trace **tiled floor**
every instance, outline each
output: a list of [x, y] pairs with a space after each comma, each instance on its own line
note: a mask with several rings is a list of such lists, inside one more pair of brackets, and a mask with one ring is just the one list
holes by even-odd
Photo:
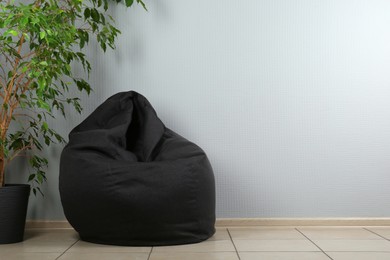
[[67, 229], [51, 229], [47, 230], [31, 229], [26, 231], [25, 241], [21, 243], [5, 245], [0, 245], [0, 260], [30, 259], [45, 260], [53, 259], [68, 260], [123, 260], [206, 260], [259, 260], [263, 259], [276, 260], [357, 260], [390, 260], [390, 227], [231, 227], [227, 228], [217, 228], [217, 234], [203, 243], [178, 246], [150, 247], [126, 247], [99, 245], [80, 241], [75, 231]]

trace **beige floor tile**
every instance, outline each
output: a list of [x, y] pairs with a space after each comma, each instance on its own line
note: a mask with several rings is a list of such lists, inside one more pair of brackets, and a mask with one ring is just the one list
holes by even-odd
[[322, 240], [345, 239], [349, 239], [353, 240], [358, 239], [365, 239], [363, 240], [372, 239], [382, 239], [381, 237], [376, 235], [371, 232], [359, 227], [311, 227], [309, 228], [303, 227], [297, 229], [299, 230], [308, 237], [313, 240]]
[[98, 253], [102, 252], [113, 253], [131, 253], [135, 252], [144, 253], [148, 253], [151, 251], [151, 247], [142, 247], [120, 246], [115, 246], [98, 244], [90, 243], [83, 241], [79, 241], [71, 247], [67, 252], [72, 253]]
[[230, 240], [230, 237], [228, 233], [227, 228], [216, 228], [216, 232], [212, 237], [207, 240], [208, 241], [227, 240]]
[[372, 231], [388, 239], [390, 239], [390, 227], [366, 227], [367, 229]]
[[234, 240], [234, 242], [238, 251], [320, 251], [315, 245], [308, 240]]
[[185, 253], [181, 252], [169, 253], [158, 253], [152, 252], [152, 253], [149, 260], [237, 260], [239, 259], [236, 253], [237, 252], [210, 252], [204, 253], [206, 252], [191, 253], [187, 252]]
[[59, 260], [148, 260], [149, 254], [150, 253], [116, 253], [112, 252], [112, 253], [101, 252], [99, 253], [66, 253], [59, 258]]
[[231, 241], [229, 240], [219, 240], [217, 241], [205, 241], [200, 243], [184, 245], [154, 247], [152, 251], [158, 253], [161, 252], [224, 252], [235, 251], [234, 247]]
[[12, 253], [4, 253], [6, 254], [0, 253], [0, 260], [55, 260], [59, 255], [60, 257], [61, 253], [27, 253], [16, 252]]
[[390, 251], [390, 241], [382, 239], [383, 240], [313, 240], [313, 242], [317, 244], [322, 250], [327, 251]]
[[77, 232], [72, 229], [28, 229], [25, 231], [24, 240], [27, 241], [71, 241], [76, 242], [79, 238]]
[[390, 258], [390, 253], [382, 252], [327, 252], [328, 255], [334, 260], [389, 260]]
[[241, 260], [329, 260], [329, 259], [324, 253], [320, 252], [240, 252], [239, 254]]
[[74, 242], [72, 241], [24, 241], [24, 242], [12, 244], [0, 245], [0, 252], [9, 253], [52, 253], [63, 252], [69, 248]]
[[243, 228], [228, 228], [233, 240], [243, 239], [248, 240], [257, 240], [261, 239], [274, 240], [281, 239], [285, 240], [290, 239], [301, 239], [306, 240], [306, 238], [294, 228], [285, 228], [253, 227], [247, 227]]

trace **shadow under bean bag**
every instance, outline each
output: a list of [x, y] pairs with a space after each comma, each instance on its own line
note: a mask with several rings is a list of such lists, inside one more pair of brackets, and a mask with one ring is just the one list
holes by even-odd
[[79, 125], [71, 131], [68, 143], [62, 152], [60, 167], [60, 195], [65, 214], [69, 222], [79, 234], [82, 240], [105, 244], [147, 246], [184, 244], [199, 242], [211, 237], [215, 231], [215, 187], [213, 171], [205, 153], [197, 146], [165, 127], [146, 98], [133, 91], [116, 94], [107, 100]]

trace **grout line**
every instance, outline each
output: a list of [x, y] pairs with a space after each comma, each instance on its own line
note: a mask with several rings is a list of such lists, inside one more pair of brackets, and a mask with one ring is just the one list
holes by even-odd
[[363, 229], [368, 231], [384, 239], [388, 241], [390, 241], [390, 239], [388, 239], [385, 237], [367, 228], [362, 227], [364, 228]]
[[154, 247], [151, 247], [151, 249], [148, 256], [147, 260], [151, 259], [150, 258]]
[[296, 230], [300, 233], [307, 239], [314, 244], [317, 248], [321, 250], [321, 252], [325, 254], [329, 259], [333, 260], [333, 258], [332, 258], [320, 247], [315, 243], [308, 237], [302, 232], [297, 228], [294, 229]]
[[59, 255], [56, 259], [57, 260], [58, 259], [62, 256], [72, 247], [78, 242], [81, 240], [79, 239], [77, 239], [74, 243], [69, 246], [64, 252], [61, 252], [63, 253]]
[[241, 260], [241, 259], [235, 244], [230, 233], [229, 229], [227, 227], [226, 229], [227, 231], [231, 241], [234, 247], [236, 253], [239, 260]]

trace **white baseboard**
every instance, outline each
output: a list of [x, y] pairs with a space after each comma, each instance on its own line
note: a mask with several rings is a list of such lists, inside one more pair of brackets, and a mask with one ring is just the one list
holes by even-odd
[[217, 219], [216, 226], [223, 226], [227, 227], [240, 226], [386, 226], [390, 225], [390, 218], [221, 218]]
[[[253, 226], [390, 226], [390, 218], [218, 218], [216, 222], [216, 227]], [[70, 224], [66, 221], [56, 221], [34, 220], [28, 220], [26, 223], [26, 228], [40, 228], [63, 229], [72, 228]]]

